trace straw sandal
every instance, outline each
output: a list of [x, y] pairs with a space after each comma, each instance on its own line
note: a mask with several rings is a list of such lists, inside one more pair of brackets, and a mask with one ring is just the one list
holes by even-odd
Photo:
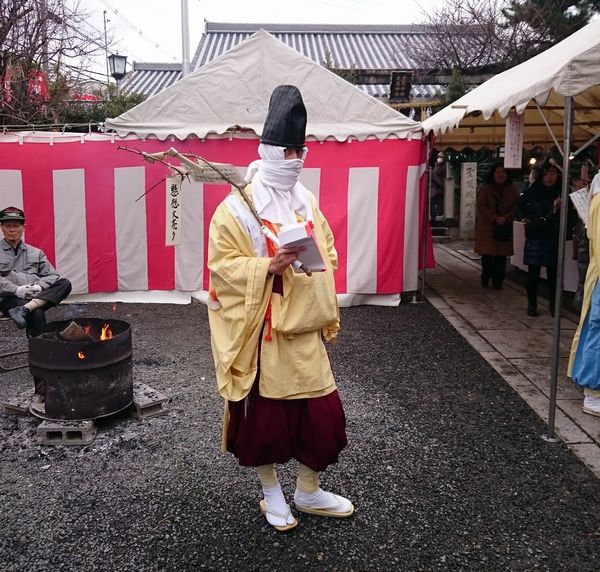
[[323, 507], [303, 505], [298, 503], [295, 496], [294, 504], [296, 509], [301, 512], [321, 516], [340, 518], [345, 518], [349, 517], [353, 514], [355, 509], [353, 504], [347, 499], [329, 492], [321, 491], [323, 494], [327, 495], [331, 503]]
[[600, 417], [600, 410], [594, 409], [596, 408], [591, 408], [584, 406], [583, 405], [582, 411], [587, 414]]
[[267, 515], [271, 515], [275, 517], [280, 518], [286, 522], [290, 515], [295, 520], [289, 524], [276, 526], [271, 524], [276, 531], [280, 532], [284, 532], [289, 531], [297, 527], [298, 521], [292, 516], [288, 505], [288, 510], [287, 514], [284, 514], [267, 507], [265, 500], [264, 499], [259, 502], [260, 512], [268, 519]]

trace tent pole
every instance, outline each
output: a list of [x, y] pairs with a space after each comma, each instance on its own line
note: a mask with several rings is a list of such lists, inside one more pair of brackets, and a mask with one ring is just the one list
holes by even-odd
[[553, 334], [552, 361], [549, 405], [548, 428], [547, 434], [544, 439], [550, 441], [556, 441], [555, 432], [555, 421], [559, 364], [561, 320], [562, 297], [563, 293], [564, 261], [569, 200], [569, 174], [573, 113], [573, 97], [566, 97], [564, 104], [564, 137], [563, 168], [558, 251], [556, 289], [554, 302], [555, 310]]
[[427, 247], [427, 226], [430, 215], [430, 204], [431, 188], [432, 168], [430, 164], [429, 152], [427, 159], [428, 169], [427, 167], [428, 178], [425, 195], [425, 202], [423, 210], [422, 232], [421, 241], [421, 286], [420, 301], [425, 302], [425, 291], [426, 287], [425, 283], [426, 273]]

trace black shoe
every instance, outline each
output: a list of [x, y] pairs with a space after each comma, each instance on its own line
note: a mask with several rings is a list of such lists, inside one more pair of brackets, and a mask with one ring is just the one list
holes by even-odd
[[10, 317], [16, 324], [19, 329], [24, 329], [27, 325], [27, 318], [30, 312], [29, 309], [24, 306], [18, 306], [7, 310]]
[[481, 284], [482, 288], [487, 288], [489, 284], [489, 278], [481, 278]]
[[495, 290], [501, 290], [503, 286], [502, 287], [502, 283], [496, 283], [492, 285]]
[[532, 306], [528, 306], [527, 311], [528, 312], [526, 312], [528, 316], [536, 317], [539, 315], [536, 307]]
[[555, 316], [555, 309], [554, 305], [550, 305], [549, 308], [550, 315], [553, 317]]

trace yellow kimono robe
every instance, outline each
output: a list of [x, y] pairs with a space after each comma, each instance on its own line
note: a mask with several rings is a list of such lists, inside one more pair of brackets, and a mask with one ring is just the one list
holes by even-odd
[[[261, 396], [276, 399], [289, 399], [319, 397], [330, 393], [336, 389], [323, 339], [334, 340], [339, 329], [339, 311], [332, 272], [338, 267], [332, 232], [311, 194], [314, 217], [314, 234], [327, 267], [327, 271], [313, 273], [310, 277], [297, 273], [290, 267], [283, 273], [283, 295], [272, 293], [273, 277], [268, 275], [270, 258], [257, 257], [251, 238], [239, 219], [225, 200], [216, 210], [210, 225], [208, 251], [208, 266], [210, 273], [210, 288], [222, 306], [216, 310], [208, 309], [212, 348], [219, 394], [228, 401], [240, 401], [249, 393], [257, 373], [260, 335], [264, 336], [263, 327], [269, 301], [272, 306], [271, 317], [272, 341], [263, 339], [261, 343], [259, 391]], [[236, 190], [236, 199], [243, 200]], [[248, 186], [245, 193], [250, 194], [252, 190]]]
[[572, 376], [574, 364], [582, 328], [591, 306], [592, 295], [599, 277], [600, 261], [600, 193], [593, 195], [589, 211], [587, 232], [589, 240], [589, 248], [590, 260], [586, 276], [584, 287], [584, 296], [579, 324], [573, 339], [568, 368], [568, 375]]

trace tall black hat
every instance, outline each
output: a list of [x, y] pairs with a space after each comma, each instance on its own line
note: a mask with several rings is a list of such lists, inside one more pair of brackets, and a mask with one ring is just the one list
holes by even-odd
[[274, 89], [270, 98], [269, 107], [261, 138], [261, 143], [283, 147], [304, 147], [307, 116], [306, 109], [299, 89], [292, 85], [280, 85]]

